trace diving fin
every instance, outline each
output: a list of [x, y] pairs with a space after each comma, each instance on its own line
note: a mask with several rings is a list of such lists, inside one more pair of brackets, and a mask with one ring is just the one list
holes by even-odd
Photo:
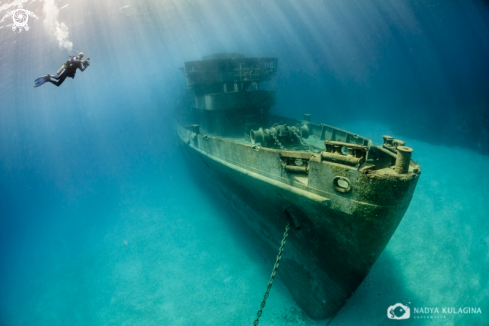
[[49, 75], [50, 74], [43, 76], [36, 79], [35, 82], [35, 86], [33, 87], [38, 87], [42, 85], [46, 82], [50, 80]]

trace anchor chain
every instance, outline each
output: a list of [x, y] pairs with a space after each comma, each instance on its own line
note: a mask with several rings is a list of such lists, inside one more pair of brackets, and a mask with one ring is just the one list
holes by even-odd
[[291, 129], [291, 130], [303, 145], [309, 148], [310, 151], [316, 153], [317, 151], [312, 148], [309, 144], [305, 142], [299, 134], [293, 129]]
[[257, 313], [257, 317], [252, 325], [257, 326], [259, 323], [259, 318], [261, 317], [263, 308], [265, 307], [267, 298], [268, 298], [270, 290], [271, 290], [274, 278], [280, 262], [287, 236], [288, 236], [288, 232], [290, 228], [290, 223], [288, 223], [285, 228], [285, 233], [284, 231], [283, 237], [276, 260], [268, 285], [267, 289], [264, 295], [264, 297], [260, 305], [260, 309]]
[[272, 131], [271, 133], [270, 133], [274, 140], [275, 140], [275, 144], [279, 146], [281, 150], [284, 150], [285, 149], [278, 139]]

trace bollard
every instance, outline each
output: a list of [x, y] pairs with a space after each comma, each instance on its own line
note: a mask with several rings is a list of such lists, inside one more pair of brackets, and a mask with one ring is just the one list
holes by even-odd
[[386, 144], [392, 146], [393, 141], [393, 137], [392, 137], [388, 135], [384, 135], [383, 137], [384, 143], [385, 146]]
[[408, 172], [409, 168], [410, 161], [413, 150], [414, 149], [404, 146], [398, 146], [397, 149], [397, 155], [395, 167], [395, 171], [399, 174], [405, 174]]
[[308, 122], [312, 121], [311, 120], [311, 115], [309, 114], [304, 114], [304, 120]]
[[405, 146], [405, 142], [401, 140], [397, 139], [395, 139], [394, 138], [393, 143], [396, 148], [400, 146]]
[[199, 134], [200, 130], [200, 128], [198, 124], [193, 124], [192, 126], [191, 124], [192, 130], [193, 132], [197, 134]]

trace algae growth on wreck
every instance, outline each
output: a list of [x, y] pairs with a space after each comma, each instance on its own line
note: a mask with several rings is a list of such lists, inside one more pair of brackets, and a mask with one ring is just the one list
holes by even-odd
[[[276, 102], [269, 113], [300, 121], [305, 113], [311, 115], [311, 121], [347, 130], [382, 145], [384, 134], [405, 141], [422, 171], [407, 212], [368, 274], [332, 320], [313, 320], [298, 304], [280, 273], [275, 279], [259, 325], [375, 325], [389, 323], [388, 310], [400, 303], [411, 310], [407, 323], [425, 325], [487, 325], [489, 244], [487, 215], [489, 142], [488, 123], [489, 50], [488, 5], [482, 1], [361, 1], [205, 1], [197, 0], [68, 2], [49, 0], [27, 2], [22, 0], [0, 2], [0, 245], [0, 325], [230, 325], [253, 324], [274, 263], [240, 218], [240, 208], [221, 201], [225, 188], [213, 189], [190, 168], [194, 162], [183, 154], [174, 127], [174, 112], [187, 88], [181, 69], [184, 63], [215, 53], [242, 53], [248, 57], [278, 57], [277, 76], [259, 86], [276, 92]], [[81, 51], [92, 65], [58, 87], [48, 83], [34, 89], [34, 79], [55, 72], [70, 58]], [[293, 241], [285, 244], [281, 269], [293, 253]], [[308, 233], [306, 228], [290, 233], [291, 239]], [[334, 173], [349, 179], [349, 172], [340, 169]], [[394, 308], [390, 317], [407, 317]], [[256, 203], [264, 207], [271, 204], [263, 197]], [[281, 244], [271, 236], [270, 246]], [[390, 196], [386, 188], [380, 196]]]

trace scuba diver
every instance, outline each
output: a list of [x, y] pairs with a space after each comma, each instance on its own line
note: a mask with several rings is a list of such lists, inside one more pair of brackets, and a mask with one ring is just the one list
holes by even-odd
[[40, 77], [35, 80], [35, 86], [33, 87], [38, 87], [42, 85], [47, 82], [49, 82], [59, 87], [64, 81], [68, 77], [74, 78], [77, 69], [83, 72], [90, 64], [89, 62], [90, 58], [83, 60], [84, 55], [81, 51], [77, 56], [72, 57], [58, 70], [56, 75], [47, 74], [47, 75]]

